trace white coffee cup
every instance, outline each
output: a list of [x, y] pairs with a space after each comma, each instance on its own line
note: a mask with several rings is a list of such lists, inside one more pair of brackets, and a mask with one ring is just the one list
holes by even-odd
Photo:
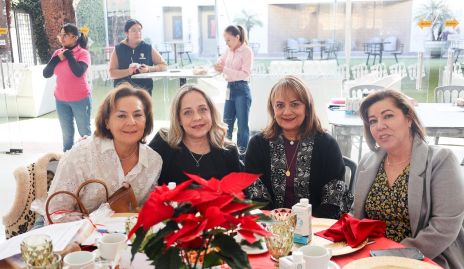
[[76, 251], [78, 252], [73, 252], [68, 254], [63, 258], [63, 262], [66, 267], [66, 268], [73, 269], [93, 269], [95, 264], [95, 257], [94, 253], [85, 251]]
[[112, 233], [110, 234], [106, 234], [101, 238], [97, 241], [97, 246], [101, 257], [107, 260], [114, 260], [120, 253], [123, 250], [127, 247], [127, 236], [124, 234], [116, 233]]
[[305, 261], [305, 268], [308, 269], [327, 269], [329, 264], [330, 259], [332, 255], [330, 249], [325, 248], [321, 246], [311, 246], [307, 245], [302, 247], [299, 250], [303, 253], [303, 257]]

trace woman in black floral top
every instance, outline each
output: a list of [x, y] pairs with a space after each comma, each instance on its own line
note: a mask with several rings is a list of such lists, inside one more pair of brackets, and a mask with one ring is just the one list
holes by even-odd
[[436, 146], [428, 145], [425, 139], [425, 132], [412, 105], [403, 93], [393, 90], [374, 91], [362, 101], [360, 113], [363, 120], [366, 140], [371, 152], [365, 155], [359, 163], [356, 176], [355, 198], [353, 209], [354, 216], [358, 218], [367, 218], [385, 221], [387, 225], [386, 232], [387, 237], [408, 247], [415, 247], [444, 268], [464, 268], [464, 179], [458, 160], [450, 150]]
[[248, 195], [251, 199], [268, 202], [268, 209], [284, 207], [289, 208], [298, 202], [300, 198], [308, 198], [313, 207], [313, 216], [320, 217], [337, 218], [351, 206], [352, 200], [344, 181], [345, 167], [339, 147], [335, 140], [323, 130], [314, 108], [314, 101], [305, 84], [299, 79], [293, 76], [288, 76], [283, 78], [273, 86], [268, 101], [268, 110], [271, 121], [265, 130], [251, 139], [248, 146], [245, 162], [245, 171], [262, 175], [258, 181], [247, 190]]

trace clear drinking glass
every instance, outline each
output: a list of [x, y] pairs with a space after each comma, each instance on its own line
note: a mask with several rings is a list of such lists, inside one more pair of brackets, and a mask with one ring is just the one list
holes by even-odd
[[273, 221], [271, 222], [263, 222], [262, 224], [266, 230], [272, 233], [272, 236], [265, 238], [266, 245], [269, 251], [272, 260], [277, 261], [280, 257], [287, 256], [293, 247], [294, 227], [287, 222], [283, 221]]
[[20, 245], [21, 254], [23, 259], [25, 263], [31, 266], [45, 266], [50, 264], [54, 261], [55, 257], [53, 253], [53, 247], [51, 238], [47, 235], [38, 234], [36, 235], [32, 235], [24, 238]]
[[272, 219], [276, 221], [281, 221], [286, 222], [286, 223], [294, 228], [296, 227], [297, 216], [293, 213], [291, 209], [285, 208], [278, 208], [273, 210], [272, 210], [270, 214], [271, 219]]

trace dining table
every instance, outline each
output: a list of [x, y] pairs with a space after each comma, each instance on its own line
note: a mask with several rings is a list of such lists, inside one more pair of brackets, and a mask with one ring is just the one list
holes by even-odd
[[[334, 219], [312, 218], [312, 226], [313, 238], [309, 245], [320, 245], [329, 248], [333, 254], [331, 261], [335, 263], [342, 269], [351, 262], [365, 258], [370, 257], [370, 251], [374, 250], [400, 248], [406, 248], [402, 244], [395, 242], [385, 237], [370, 238], [360, 246], [352, 248], [342, 244], [333, 243], [313, 234], [328, 228], [337, 221]], [[153, 267], [147, 259], [147, 256], [143, 253], [137, 253], [132, 263], [130, 261], [130, 248], [128, 248], [125, 255], [121, 255], [121, 260], [119, 269], [127, 269], [131, 268], [142, 269], [152, 269]], [[277, 268], [277, 263], [272, 260], [268, 251], [261, 251], [264, 253], [258, 254], [248, 254], [249, 260], [252, 269], [262, 269]], [[24, 267], [19, 266], [16, 260], [7, 259], [0, 261], [0, 268], [5, 269], [19, 269]], [[134, 213], [120, 213], [113, 216], [116, 217], [129, 217], [134, 216]], [[436, 266], [437, 269], [441, 268], [429, 258], [425, 257], [424, 262]], [[294, 245], [293, 250], [298, 249], [302, 245]], [[219, 268], [229, 268], [226, 264]]]
[[[434, 137], [443, 137], [464, 138], [464, 108], [450, 103], [417, 103], [414, 108], [418, 116], [426, 130], [427, 136]], [[329, 124], [332, 126], [332, 134], [337, 141], [344, 156], [351, 156], [352, 137], [360, 137], [358, 149], [358, 163], [362, 153], [362, 143], [364, 134], [363, 129], [363, 123], [359, 114], [347, 114], [344, 107], [336, 107], [330, 106], [326, 110]]]
[[165, 71], [159, 72], [154, 72], [142, 73], [136, 74], [131, 76], [131, 78], [142, 79], [152, 79], [154, 80], [163, 79], [163, 91], [164, 101], [166, 101], [167, 90], [168, 84], [167, 86], [167, 81], [171, 79], [179, 79], [179, 87], [181, 87], [187, 83], [187, 79], [210, 78], [216, 77], [220, 73], [211, 70], [207, 70], [207, 72], [199, 74], [195, 74], [193, 68], [184, 68], [182, 69], [169, 69]]

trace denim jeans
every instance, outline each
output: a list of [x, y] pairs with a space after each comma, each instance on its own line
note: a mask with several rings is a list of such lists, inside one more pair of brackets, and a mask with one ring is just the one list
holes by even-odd
[[227, 136], [231, 140], [235, 121], [237, 119], [238, 130], [237, 137], [237, 144], [239, 149], [241, 153], [245, 152], [248, 144], [249, 138], [249, 128], [248, 124], [249, 114], [251, 103], [251, 95], [249, 86], [247, 81], [238, 81], [234, 82], [229, 82], [228, 87], [230, 94], [229, 99], [225, 101], [224, 113], [223, 120], [228, 125]]
[[89, 96], [79, 101], [71, 102], [61, 101], [56, 98], [56, 108], [60, 124], [62, 130], [63, 144], [63, 150], [64, 152], [72, 148], [74, 141], [74, 135], [75, 131], [74, 126], [74, 119], [75, 119], [78, 131], [81, 136], [87, 135], [91, 135], [90, 121], [91, 109], [91, 97]]

